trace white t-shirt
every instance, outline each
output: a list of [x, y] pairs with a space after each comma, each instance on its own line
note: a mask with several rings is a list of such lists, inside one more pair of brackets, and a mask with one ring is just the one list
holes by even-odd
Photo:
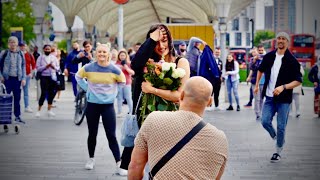
[[271, 69], [271, 73], [270, 78], [266, 92], [266, 96], [271, 97], [273, 97], [273, 91], [274, 91], [278, 76], [280, 68], [282, 64], [282, 59], [284, 55], [279, 55], [277, 52], [276, 54], [276, 58], [273, 65]]

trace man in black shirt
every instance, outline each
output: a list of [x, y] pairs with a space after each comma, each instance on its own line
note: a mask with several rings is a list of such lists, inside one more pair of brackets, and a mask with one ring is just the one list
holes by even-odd
[[[259, 89], [259, 82], [263, 72], [265, 75], [265, 82], [263, 87], [262, 96], [266, 96], [265, 105], [264, 103], [262, 114], [262, 123], [263, 127], [267, 130], [271, 137], [273, 139], [277, 141], [276, 146], [276, 153], [274, 153], [271, 159], [271, 162], [279, 162], [281, 157], [280, 154], [283, 148], [285, 141], [285, 132], [289, 113], [290, 109], [290, 105], [292, 101], [292, 92], [293, 88], [301, 84], [302, 80], [302, 76], [300, 72], [300, 65], [296, 58], [294, 57], [288, 49], [289, 41], [290, 39], [288, 34], [284, 32], [277, 33], [277, 50], [272, 51], [265, 55], [259, 67], [255, 86], [254, 93], [257, 93]], [[277, 133], [272, 125], [272, 119], [276, 112], [277, 114]]]

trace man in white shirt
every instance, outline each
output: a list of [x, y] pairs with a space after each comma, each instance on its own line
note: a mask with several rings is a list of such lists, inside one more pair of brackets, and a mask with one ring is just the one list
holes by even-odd
[[[263, 59], [259, 67], [254, 93], [257, 94], [259, 90], [259, 82], [261, 78], [263, 73], [265, 74], [265, 81], [262, 93], [262, 96], [266, 96], [265, 105], [264, 103], [262, 114], [262, 119], [261, 119], [263, 127], [267, 130], [271, 137], [273, 139], [277, 141], [276, 146], [276, 153], [273, 154], [271, 158], [271, 162], [279, 162], [281, 158], [280, 154], [283, 148], [285, 141], [285, 132], [289, 113], [290, 109], [290, 105], [292, 101], [292, 92], [293, 88], [301, 84], [302, 80], [302, 76], [300, 72], [300, 65], [296, 58], [292, 55], [288, 48], [290, 38], [288, 34], [284, 32], [279, 32], [276, 37], [277, 41], [277, 49], [266, 54]], [[276, 112], [277, 114], [277, 132], [272, 125], [272, 119]]]

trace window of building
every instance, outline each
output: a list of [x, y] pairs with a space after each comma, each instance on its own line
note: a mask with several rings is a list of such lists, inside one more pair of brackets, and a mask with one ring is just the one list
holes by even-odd
[[246, 46], [250, 46], [251, 38], [250, 40], [251, 34], [250, 33], [246, 33]]
[[241, 46], [241, 33], [239, 32], [237, 33], [235, 33], [235, 45], [237, 46]]
[[249, 31], [249, 18], [245, 18], [244, 21], [244, 31]]
[[232, 30], [237, 31], [239, 30], [239, 18], [235, 18], [233, 21], [233, 23]]

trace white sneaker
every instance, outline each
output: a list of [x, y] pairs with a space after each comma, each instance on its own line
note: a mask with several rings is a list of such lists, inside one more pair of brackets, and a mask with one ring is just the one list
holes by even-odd
[[36, 118], [39, 118], [40, 116], [40, 111], [37, 111], [35, 115]]
[[54, 117], [55, 115], [54, 111], [53, 113], [52, 110], [49, 110], [48, 113], [49, 118], [50, 117]]
[[116, 163], [116, 170], [117, 168], [116, 173], [117, 174], [121, 176], [127, 176], [128, 174], [128, 170], [127, 170], [120, 168], [121, 161], [120, 163], [120, 161]]
[[214, 110], [215, 111], [219, 111], [222, 110], [218, 107], [215, 107]]
[[94, 158], [90, 158], [87, 162], [85, 166], [85, 169], [90, 170], [94, 169], [95, 163], [95, 162]]
[[30, 113], [34, 112], [33, 111], [30, 107], [26, 107], [28, 108], [25, 108], [25, 112]]

